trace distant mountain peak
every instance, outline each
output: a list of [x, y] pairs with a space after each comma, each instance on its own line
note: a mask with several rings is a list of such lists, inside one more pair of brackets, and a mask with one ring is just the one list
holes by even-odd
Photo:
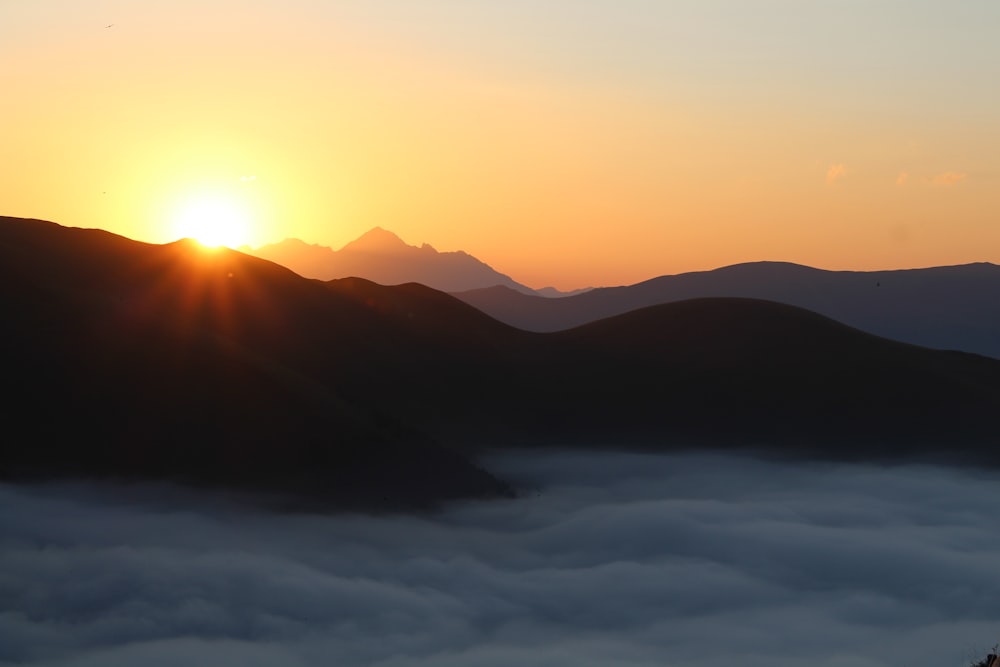
[[344, 246], [341, 250], [347, 250], [373, 252], [399, 251], [410, 247], [396, 234], [381, 227], [376, 226], [363, 234], [353, 241]]
[[362, 277], [384, 285], [396, 285], [411, 282], [417, 282], [441, 291], [452, 292], [502, 285], [526, 294], [536, 294], [533, 290], [498, 272], [487, 264], [463, 251], [439, 251], [427, 243], [417, 246], [407, 244], [396, 234], [381, 227], [374, 227], [337, 251], [324, 246], [310, 245], [298, 240], [289, 240], [255, 249], [251, 254], [279, 263], [306, 277], [328, 280], [350, 277]]

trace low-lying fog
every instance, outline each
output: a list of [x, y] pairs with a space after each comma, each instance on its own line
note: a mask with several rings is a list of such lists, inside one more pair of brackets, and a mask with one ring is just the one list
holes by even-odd
[[287, 515], [247, 510], [221, 500], [153, 487], [111, 490], [84, 485], [0, 486], [0, 664], [277, 666], [314, 665], [444, 666], [613, 665], [783, 667], [966, 667], [1000, 640], [1000, 488], [997, 474], [937, 468], [775, 463], [730, 456], [686, 455], [659, 456], [564, 452], [504, 455], [488, 461], [488, 467], [527, 488], [519, 500], [460, 504], [429, 518]]

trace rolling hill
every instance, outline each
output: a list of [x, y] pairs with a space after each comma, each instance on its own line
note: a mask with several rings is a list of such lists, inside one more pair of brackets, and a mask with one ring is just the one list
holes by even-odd
[[161, 246], [137, 243], [102, 231], [64, 228], [48, 222], [0, 218], [0, 280], [5, 286], [1, 303], [6, 320], [1, 341], [6, 399], [0, 407], [8, 432], [0, 467], [10, 475], [58, 474], [154, 477], [306, 496], [333, 504], [416, 508], [452, 497], [504, 493], [506, 487], [459, 456], [404, 427], [383, 412], [345, 400], [346, 387], [326, 379], [351, 363], [351, 350], [375, 344], [393, 351], [396, 341], [377, 313], [275, 264], [227, 250], [207, 251], [189, 240]]
[[276, 264], [227, 249], [208, 251], [189, 240], [163, 245], [143, 244], [97, 230], [74, 229], [36, 220], [0, 218], [0, 305], [6, 317], [0, 344], [5, 396], [0, 413], [9, 434], [0, 453], [0, 475], [10, 478], [62, 475], [160, 479], [288, 494], [338, 506], [413, 509], [460, 497], [493, 497], [509, 493], [505, 484], [474, 464], [482, 447], [586, 445], [617, 448], [752, 447], [791, 456], [913, 459], [951, 457], [995, 464], [996, 416], [1000, 410], [1000, 362], [970, 354], [936, 351], [875, 337], [800, 308], [755, 299], [699, 299], [649, 307], [555, 334], [528, 333], [497, 321], [453, 297], [415, 283], [389, 287], [358, 279], [323, 282], [304, 278]]
[[873, 334], [928, 347], [961, 350], [1000, 358], [1000, 266], [986, 263], [920, 269], [861, 272], [823, 270], [782, 262], [760, 262], [729, 266], [711, 271], [664, 276], [630, 286], [597, 289], [555, 300], [532, 297], [497, 286], [454, 294], [459, 298], [498, 319], [522, 329], [542, 332], [566, 329], [650, 305], [707, 297], [742, 297], [776, 301], [811, 310]]

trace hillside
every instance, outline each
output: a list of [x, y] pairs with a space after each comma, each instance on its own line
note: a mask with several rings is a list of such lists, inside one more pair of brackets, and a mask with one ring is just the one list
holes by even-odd
[[295, 494], [338, 505], [421, 507], [452, 497], [504, 493], [504, 486], [454, 453], [438, 447], [377, 408], [345, 399], [352, 387], [327, 379], [349, 365], [354, 351], [374, 344], [391, 352], [397, 342], [378, 314], [280, 266], [225, 249], [210, 252], [188, 241], [159, 246], [138, 243], [100, 231], [64, 228], [50, 223], [0, 218], [0, 278], [5, 286], [1, 303], [6, 321], [1, 340], [6, 400], [0, 406], [0, 414], [13, 436], [4, 447], [0, 467], [6, 474], [72, 474], [152, 477]]
[[823, 270], [782, 262], [760, 262], [730, 266], [710, 271], [664, 276], [630, 286], [597, 289], [555, 300], [532, 297], [498, 287], [455, 293], [459, 298], [502, 321], [530, 331], [558, 331], [655, 304], [710, 297], [742, 297], [776, 301], [811, 310], [873, 334], [928, 347], [961, 350], [1000, 358], [1000, 311], [996, 297], [1000, 292], [1000, 266], [985, 263], [906, 270], [860, 272]]
[[618, 448], [753, 447], [793, 456], [915, 459], [949, 457], [995, 464], [995, 415], [1000, 413], [1000, 362], [975, 355], [930, 350], [873, 336], [796, 307], [752, 299], [700, 299], [655, 306], [554, 334], [527, 333], [499, 322], [446, 294], [415, 284], [388, 287], [357, 279], [325, 282], [305, 279], [278, 265], [227, 249], [208, 251], [189, 240], [161, 246], [138, 243], [102, 231], [74, 229], [34, 220], [4, 218], [0, 220], [0, 304], [7, 322], [0, 339], [6, 396], [0, 413], [11, 434], [0, 455], [0, 474], [8, 477], [71, 475], [165, 478], [200, 484], [289, 493], [340, 506], [416, 508], [459, 497], [503, 495], [507, 487], [472, 462], [480, 447], [579, 445]]

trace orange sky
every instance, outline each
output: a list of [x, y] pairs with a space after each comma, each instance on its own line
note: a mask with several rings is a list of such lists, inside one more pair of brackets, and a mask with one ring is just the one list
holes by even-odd
[[489, 2], [485, 0], [223, 1], [34, 0], [0, 3], [0, 214], [44, 218], [71, 226], [100, 227], [143, 241], [164, 242], [176, 238], [180, 212], [194, 199], [211, 196], [235, 202], [251, 222], [246, 241], [255, 246], [291, 237], [338, 248], [374, 226], [389, 228], [411, 244], [429, 243], [441, 251], [463, 249], [527, 285], [567, 287], [632, 283], [657, 275], [764, 259], [793, 261], [831, 269], [877, 269], [1000, 260], [1000, 2], [729, 0], [569, 0]]

